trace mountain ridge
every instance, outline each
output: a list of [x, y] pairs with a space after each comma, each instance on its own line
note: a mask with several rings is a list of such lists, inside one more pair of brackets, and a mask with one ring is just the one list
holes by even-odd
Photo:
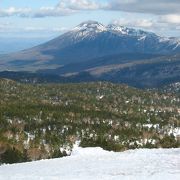
[[60, 36], [45, 43], [35, 47], [15, 53], [0, 56], [0, 61], [1, 71], [6, 70], [31, 71], [35, 71], [41, 69], [47, 69], [47, 67], [51, 69], [55, 69], [58, 67], [66, 65], [70, 63], [82, 62], [97, 58], [116, 54], [131, 53], [154, 54], [158, 54], [162, 55], [180, 53], [180, 42], [178, 38], [169, 38], [161, 37], [153, 33], [140, 30], [136, 30], [132, 28], [127, 28], [122, 26], [116, 25], [109, 25], [105, 26], [102, 24], [95, 21], [86, 21], [77, 26], [71, 30]]

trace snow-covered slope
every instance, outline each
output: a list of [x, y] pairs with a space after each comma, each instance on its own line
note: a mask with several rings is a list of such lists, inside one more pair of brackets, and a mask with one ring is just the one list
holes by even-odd
[[83, 31], [81, 30], [94, 31], [99, 32], [106, 31], [107, 30], [105, 26], [102, 24], [98, 22], [94, 21], [87, 21], [85, 22], [84, 22], [80, 24], [73, 29], [75, 31]]
[[120, 34], [118, 35], [131, 36], [140, 36], [138, 37], [143, 36], [141, 37], [146, 36], [156, 36], [156, 34], [154, 33], [148, 32], [138, 29], [129, 28], [122, 26], [114, 24], [109, 24], [107, 27], [108, 30], [112, 32], [116, 32]]
[[62, 159], [43, 160], [35, 162], [26, 163], [10, 165], [4, 165], [0, 166], [0, 180], [64, 180], [129, 180], [133, 179], [142, 180], [146, 180], [150, 179], [159, 180], [180, 180], [180, 149], [147, 149], [131, 150], [124, 152], [120, 153], [110, 152], [105, 151], [100, 148], [82, 148], [76, 147], [73, 151], [72, 155], [68, 157], [60, 158]]

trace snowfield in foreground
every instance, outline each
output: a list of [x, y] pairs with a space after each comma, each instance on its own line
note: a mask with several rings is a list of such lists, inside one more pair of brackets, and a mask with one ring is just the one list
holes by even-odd
[[129, 180], [133, 179], [142, 180], [152, 179], [159, 180], [159, 179], [166, 180], [180, 180], [180, 149], [148, 149], [130, 150], [123, 152], [118, 153], [105, 151], [100, 148], [85, 148], [75, 147], [73, 151], [71, 156], [58, 159], [44, 160], [33, 162], [17, 164], [9, 165], [4, 165], [0, 166], [0, 180], [66, 180]]

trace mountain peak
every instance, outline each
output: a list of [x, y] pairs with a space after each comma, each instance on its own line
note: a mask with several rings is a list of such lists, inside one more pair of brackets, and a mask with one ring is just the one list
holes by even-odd
[[89, 20], [87, 21], [85, 21], [79, 24], [81, 25], [78, 26], [90, 25], [95, 24], [99, 25], [97, 24], [102, 24], [97, 21]]
[[95, 32], [102, 32], [107, 30], [105, 26], [102, 24], [96, 21], [86, 21], [82, 23], [77, 26], [72, 30], [76, 31], [80, 31]]
[[107, 27], [108, 30], [112, 31], [116, 31], [121, 33], [122, 34], [127, 35], [129, 33], [129, 29], [123, 26], [122, 26], [115, 24], [109, 24]]
[[116, 32], [122, 35], [137, 36], [144, 36], [151, 35], [155, 35], [154, 33], [148, 32], [138, 29], [130, 28], [126, 27], [116, 24], [109, 24], [107, 27], [108, 30], [111, 31]]
[[149, 32], [148, 32], [138, 29], [130, 28], [123, 26], [122, 26], [118, 24], [110, 24], [106, 26], [96, 21], [92, 21], [91, 20], [83, 22], [74, 28], [73, 31], [77, 32], [80, 36], [85, 36], [90, 35], [107, 31], [119, 34], [119, 35], [128, 36], [134, 36], [141, 37], [152, 36], [156, 34]]

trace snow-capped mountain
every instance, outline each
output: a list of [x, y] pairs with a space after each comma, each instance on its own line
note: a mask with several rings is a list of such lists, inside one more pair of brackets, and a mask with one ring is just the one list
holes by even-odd
[[139, 29], [128, 28], [123, 26], [121, 26], [117, 24], [110, 24], [106, 26], [98, 22], [94, 21], [86, 21], [77, 26], [73, 29], [71, 30], [74, 31], [76, 33], [82, 33], [81, 36], [85, 36], [94, 34], [95, 35], [97, 33], [107, 32], [108, 31], [112, 33], [118, 33], [119, 35], [134, 36], [156, 36], [156, 34], [151, 32], [147, 32]]
[[95, 38], [98, 34], [108, 31], [108, 29], [102, 24], [95, 21], [87, 21], [85, 22], [84, 22], [80, 24], [68, 32], [64, 34], [65, 36], [64, 35], [65, 40], [67, 38], [68, 40], [72, 40], [72, 43], [75, 43], [77, 41], [82, 40], [86, 38], [91, 39]]
[[47, 68], [47, 63], [49, 68], [53, 68], [59, 66], [65, 65], [71, 63], [84, 62], [96, 58], [112, 55], [128, 53], [153, 54], [159, 54], [163, 55], [170, 54], [180, 53], [180, 41], [176, 38], [167, 38], [161, 37], [151, 32], [147, 32], [142, 30], [138, 30], [117, 25], [111, 24], [106, 26], [102, 24], [95, 21], [86, 21], [77, 26], [70, 31], [48, 42], [30, 49], [25, 50], [20, 52], [0, 57], [1, 63], [1, 70], [7, 69], [7, 68], [11, 70], [16, 69], [30, 70], [43, 69]]
[[[174, 53], [177, 48], [180, 53], [180, 46], [178, 38], [173, 38], [161, 37], [151, 32], [147, 32], [142, 30], [130, 28], [114, 24], [111, 24], [106, 26], [98, 22], [94, 21], [87, 21], [80, 24], [68, 32], [39, 47], [43, 51], [47, 48], [49, 51], [49, 47], [55, 47], [60, 50], [63, 49], [62, 56], [63, 56], [65, 48], [68, 50], [72, 47], [76, 49], [76, 52], [81, 51], [82, 53], [82, 49], [86, 48], [86, 54], [88, 54], [88, 51], [91, 51], [91, 56], [94, 55], [93, 50], [98, 49], [98, 53], [95, 53], [95, 57], [102, 56], [107, 54], [130, 53], [148, 53], [157, 54], [155, 53], [162, 54], [169, 54]], [[68, 51], [68, 54], [71, 55], [72, 54]], [[58, 55], [61, 57], [61, 54]]]
[[98, 34], [107, 32], [121, 36], [136, 37], [138, 37], [138, 40], [144, 40], [147, 38], [157, 38], [159, 41], [159, 43], [163, 43], [164, 42], [176, 45], [177, 46], [173, 49], [178, 48], [179, 45], [180, 47], [180, 39], [174, 38], [163, 37], [159, 36], [152, 32], [149, 32], [138, 29], [129, 28], [115, 24], [110, 24], [106, 26], [98, 22], [94, 21], [88, 21], [84, 22], [72, 29], [68, 35], [74, 36], [76, 38], [82, 38], [80, 39], [87, 38], [95, 38]]
[[139, 30], [137, 30], [132, 28], [129, 28], [122, 26], [114, 24], [109, 24], [107, 27], [108, 30], [112, 32], [116, 32], [120, 35], [133, 36], [155, 36], [155, 34], [150, 32], [146, 32], [142, 30], [137, 29]]
[[107, 28], [102, 24], [95, 21], [86, 21], [88, 22], [84, 22], [74, 28], [73, 31], [81, 32], [92, 33], [92, 32], [95, 33], [99, 33], [105, 31], [107, 31]]

